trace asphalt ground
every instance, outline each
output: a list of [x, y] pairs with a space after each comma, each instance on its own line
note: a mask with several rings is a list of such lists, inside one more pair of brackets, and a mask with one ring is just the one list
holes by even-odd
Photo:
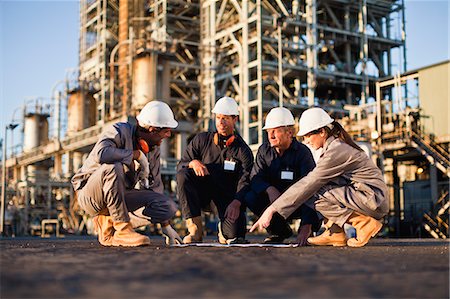
[[[67, 238], [58, 239], [24, 238], [0, 239], [1, 259], [1, 275], [0, 298], [192, 298], [449, 298], [449, 242], [430, 239], [375, 239], [363, 248], [337, 247], [305, 247], [289, 248], [255, 247], [246, 248], [234, 247], [193, 247], [169, 248], [163, 245], [163, 238], [152, 236], [152, 244], [146, 247], [132, 248], [103, 248], [94, 237]], [[251, 239], [252, 244], [262, 239]]]

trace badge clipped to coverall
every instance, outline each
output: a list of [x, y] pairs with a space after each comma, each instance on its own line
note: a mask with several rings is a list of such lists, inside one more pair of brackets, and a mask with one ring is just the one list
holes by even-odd
[[224, 163], [224, 170], [227, 171], [235, 171], [236, 164], [237, 163], [232, 160], [225, 160]]
[[292, 180], [294, 179], [294, 175], [293, 171], [288, 170], [284, 170], [282, 171], [281, 172], [281, 179], [284, 180]]

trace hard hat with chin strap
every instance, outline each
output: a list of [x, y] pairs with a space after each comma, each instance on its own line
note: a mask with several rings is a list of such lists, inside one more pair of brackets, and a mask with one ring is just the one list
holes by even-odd
[[283, 107], [277, 107], [272, 109], [271, 109], [269, 113], [267, 114], [265, 122], [265, 127], [264, 125], [263, 130], [271, 129], [284, 126], [291, 126], [295, 125], [295, 121], [293, 116], [291, 112], [287, 109]]
[[212, 108], [212, 113], [226, 115], [235, 115], [235, 116], [239, 115], [239, 110], [237, 102], [232, 98], [230, 97], [225, 96], [225, 97], [220, 98], [216, 103], [213, 109]]
[[306, 110], [302, 114], [299, 121], [299, 129], [298, 136], [303, 136], [313, 131], [321, 128], [333, 123], [334, 119], [333, 119], [322, 109], [318, 107], [314, 107]]
[[164, 102], [154, 100], [146, 104], [140, 112], [136, 117], [138, 121], [140, 126], [147, 129], [150, 127], [167, 128], [175, 128], [178, 126], [178, 122], [175, 120], [173, 112], [169, 106]]

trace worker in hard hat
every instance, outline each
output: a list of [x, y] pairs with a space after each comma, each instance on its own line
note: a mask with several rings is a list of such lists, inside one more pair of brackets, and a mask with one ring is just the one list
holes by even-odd
[[[294, 117], [288, 109], [282, 107], [272, 108], [267, 115], [263, 129], [267, 132], [268, 140], [259, 147], [251, 174], [250, 190], [245, 197], [245, 202], [247, 206], [255, 215], [260, 216], [269, 205], [276, 201], [281, 194], [297, 181], [308, 174], [316, 166], [309, 148], [295, 139]], [[282, 243], [287, 238], [291, 237], [293, 233], [288, 220], [293, 219], [301, 219], [300, 225], [297, 236], [297, 244], [304, 246], [308, 237], [319, 229], [321, 224], [317, 213], [314, 209], [314, 200], [310, 199], [296, 209], [287, 220], [275, 212], [270, 223], [266, 229], [269, 235], [263, 242], [271, 244]]]
[[217, 101], [212, 111], [215, 115], [216, 132], [206, 132], [196, 135], [190, 142], [182, 156], [177, 168], [177, 191], [179, 200], [189, 233], [183, 240], [186, 243], [202, 242], [203, 231], [201, 211], [213, 201], [217, 208], [220, 220], [218, 237], [221, 244], [240, 243], [245, 242], [246, 226], [245, 208], [242, 204], [249, 185], [249, 177], [253, 162], [253, 156], [251, 150], [242, 138], [235, 130], [235, 126], [238, 120], [239, 110], [236, 101], [229, 97], [223, 97]]
[[[388, 190], [380, 170], [365, 153], [351, 138], [341, 125], [329, 116], [323, 109], [316, 107], [306, 110], [300, 117], [298, 135], [303, 137], [305, 142], [314, 148], [323, 150], [315, 168], [306, 176], [293, 185], [268, 207], [256, 223], [252, 226], [251, 231], [268, 227], [275, 212], [287, 218], [300, 206], [313, 196], [315, 197], [315, 209], [324, 216], [326, 229], [320, 236], [307, 238], [308, 243], [314, 245], [324, 245], [362, 247], [383, 228], [380, 220], [389, 212], [388, 195]], [[347, 223], [351, 224], [356, 229], [356, 237], [347, 239], [342, 226]]]
[[[162, 193], [163, 187], [161, 179], [159, 159], [159, 146], [163, 139], [171, 136], [171, 130], [178, 125], [171, 109], [166, 103], [159, 101], [153, 101], [146, 104], [136, 118], [137, 124], [130, 122], [119, 122], [105, 129], [84, 163], [72, 179], [72, 184], [77, 194], [77, 198], [80, 206], [88, 215], [95, 216], [93, 220], [100, 244], [107, 246], [126, 246], [131, 247], [151, 244], [147, 236], [135, 232], [134, 228], [150, 221], [161, 224], [168, 243], [182, 242], [182, 240], [169, 224], [169, 220], [173, 217], [177, 210], [176, 204]], [[135, 189], [135, 185], [140, 185], [140, 190]]]

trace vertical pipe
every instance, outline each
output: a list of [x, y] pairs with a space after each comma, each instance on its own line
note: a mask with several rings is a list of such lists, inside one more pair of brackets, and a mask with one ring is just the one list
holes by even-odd
[[361, 104], [365, 104], [367, 100], [366, 100], [369, 92], [368, 89], [369, 88], [368, 81], [367, 69], [368, 49], [368, 41], [366, 32], [367, 20], [367, 5], [366, 0], [361, 0], [360, 6], [360, 10], [358, 16], [359, 23], [360, 41], [360, 60], [362, 67], [361, 74], [363, 78], [361, 89]]
[[256, 0], [257, 23], [256, 27], [257, 33], [257, 51], [256, 55], [257, 63], [257, 88], [258, 118], [258, 144], [262, 144], [263, 138], [262, 122], [263, 118], [263, 103], [264, 99], [263, 95], [262, 76], [262, 15], [261, 0]]
[[176, 134], [176, 153], [175, 158], [178, 160], [180, 160], [185, 149], [187, 145], [187, 134], [184, 132], [178, 132], [180, 133]]
[[6, 162], [7, 134], [7, 126], [5, 126], [4, 133], [3, 149], [2, 164], [2, 180], [1, 184], [2, 188], [1, 193], [1, 207], [0, 214], [1, 218], [0, 225], [0, 235], [4, 235], [5, 214], [5, 210], [6, 190]]
[[241, 11], [242, 15], [242, 19], [241, 20], [243, 24], [242, 33], [242, 53], [243, 66], [241, 75], [242, 79], [242, 83], [241, 88], [242, 92], [241, 105], [241, 114], [243, 117], [244, 128], [243, 129], [243, 133], [244, 140], [250, 141], [249, 126], [249, 110], [248, 106], [249, 100], [249, 86], [248, 65], [249, 59], [248, 55], [249, 51], [248, 36], [248, 0], [242, 0], [242, 7]]
[[[403, 68], [403, 72], [406, 72], [407, 70], [407, 58], [406, 39], [406, 31], [405, 12], [405, 7], [404, 0], [402, 0], [402, 38], [403, 46], [402, 44], [403, 50], [403, 61], [404, 63]], [[408, 106], [408, 86], [406, 83], [404, 86], [405, 97], [405, 101], [406, 99], [405, 105]]]
[[58, 153], [56, 153], [54, 157], [54, 174], [56, 178], [60, 179], [62, 176], [62, 155]]
[[282, 24], [279, 20], [277, 23], [278, 37], [278, 72], [279, 98], [279, 106], [283, 108], [283, 83], [282, 64]]
[[394, 197], [394, 223], [396, 232], [396, 236], [399, 237], [400, 235], [400, 224], [401, 218], [400, 220], [401, 215], [400, 204], [400, 181], [398, 173], [398, 161], [394, 160], [393, 163], [393, 175]]
[[29, 227], [29, 221], [30, 201], [30, 195], [29, 190], [31, 193], [30, 187], [31, 187], [29, 183], [28, 182], [28, 176], [26, 170], [25, 173], [25, 184], [24, 188], [25, 200], [24, 198], [25, 206], [25, 213], [23, 223], [26, 225], [28, 225], [28, 227], [25, 228], [25, 235], [28, 235]]
[[435, 163], [430, 163], [430, 169], [429, 167], [430, 175], [430, 179], [429, 177], [431, 189], [431, 198], [433, 202], [435, 205], [438, 199], [438, 174], [436, 164], [434, 160], [433, 162]]
[[377, 109], [376, 113], [377, 117], [376, 129], [377, 127], [378, 136], [377, 140], [378, 150], [381, 151], [382, 139], [382, 113], [381, 96], [380, 83], [378, 82], [376, 82], [376, 97]]
[[[128, 66], [126, 62], [127, 55], [131, 55], [131, 53], [128, 53], [128, 49], [124, 47], [119, 49], [119, 56], [118, 61], [119, 69], [118, 73], [119, 79], [119, 84], [122, 88], [122, 116], [127, 114], [128, 110]], [[128, 15], [129, 13], [128, 0], [119, 0], [119, 43], [124, 42], [128, 39], [129, 30], [128, 23]]]
[[61, 126], [61, 122], [60, 118], [61, 112], [61, 94], [59, 91], [55, 91], [54, 95], [55, 103], [54, 125], [54, 131], [55, 131], [54, 135], [55, 139], [59, 141], [61, 136], [60, 137]]
[[314, 106], [315, 102], [315, 93], [316, 81], [315, 75], [317, 67], [317, 32], [316, 9], [316, 0], [306, 0], [307, 30], [306, 28], [307, 42], [307, 64], [308, 70], [307, 74], [308, 96], [308, 106]]

